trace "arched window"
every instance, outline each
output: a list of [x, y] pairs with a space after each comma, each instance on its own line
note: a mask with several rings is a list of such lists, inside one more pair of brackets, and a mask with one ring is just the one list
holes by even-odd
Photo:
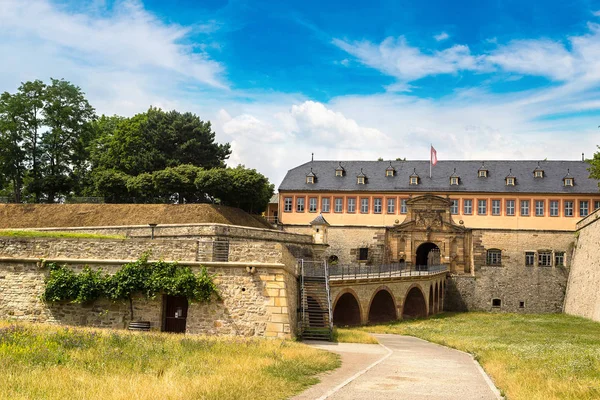
[[332, 255], [328, 257], [328, 263], [334, 265], [338, 263], [339, 259], [337, 255]]
[[487, 251], [486, 264], [489, 265], [493, 266], [497, 266], [501, 265], [501, 250], [497, 249], [491, 249]]

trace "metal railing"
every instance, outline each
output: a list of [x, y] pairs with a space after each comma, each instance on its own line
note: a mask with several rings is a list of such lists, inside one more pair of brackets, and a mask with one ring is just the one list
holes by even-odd
[[404, 263], [392, 263], [390, 264], [368, 265], [355, 264], [351, 265], [329, 265], [329, 275], [331, 281], [349, 279], [364, 279], [383, 278], [421, 276], [425, 276], [444, 272], [448, 270], [447, 265], [408, 265]]

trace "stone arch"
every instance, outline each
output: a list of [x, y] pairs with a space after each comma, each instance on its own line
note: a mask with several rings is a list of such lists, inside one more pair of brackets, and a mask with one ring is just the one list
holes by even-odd
[[433, 314], [434, 306], [434, 296], [433, 289], [434, 285], [432, 284], [431, 283], [429, 291], [428, 304], [429, 315], [431, 315]]
[[402, 318], [412, 318], [427, 317], [427, 304], [425, 300], [425, 296], [421, 286], [417, 284], [413, 284], [407, 291], [404, 300], [402, 314]]
[[435, 284], [434, 295], [434, 307], [433, 314], [437, 313], [439, 310], [439, 290], [437, 280]]
[[444, 293], [443, 289], [444, 281], [442, 280], [440, 281], [439, 292], [439, 306], [438, 311], [443, 311], [444, 299]]
[[440, 249], [435, 243], [429, 242], [424, 242], [417, 247], [415, 257], [416, 255], [415, 262], [416, 267], [425, 267], [429, 265], [428, 259], [430, 252], [435, 250], [439, 251]]
[[368, 320], [369, 323], [380, 323], [393, 321], [398, 318], [397, 313], [396, 301], [392, 292], [388, 287], [384, 285], [377, 288], [373, 293], [373, 295], [369, 303]]
[[361, 324], [362, 320], [362, 311], [360, 305], [359, 299], [355, 292], [352, 289], [348, 288], [338, 294], [333, 306], [333, 323], [337, 326], [343, 326], [348, 325], [348, 326]]

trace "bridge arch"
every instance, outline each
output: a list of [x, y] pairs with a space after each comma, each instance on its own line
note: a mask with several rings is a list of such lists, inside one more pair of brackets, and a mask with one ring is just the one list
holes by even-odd
[[374, 292], [369, 304], [368, 323], [378, 323], [394, 321], [398, 319], [396, 301], [392, 291], [386, 286], [384, 285], [377, 288]]
[[434, 306], [434, 294], [433, 290], [434, 286], [433, 283], [432, 283], [429, 288], [428, 306], [429, 313], [427, 314], [431, 315], [433, 314]]
[[434, 307], [433, 314], [439, 312], [439, 288], [437, 280], [435, 284], [434, 297]]
[[351, 288], [347, 288], [339, 293], [333, 305], [333, 323], [337, 326], [347, 326], [358, 325], [362, 323], [362, 311], [361, 309], [358, 295]]
[[425, 300], [425, 296], [423, 290], [420, 285], [414, 284], [407, 290], [403, 305], [402, 316], [404, 318], [413, 318], [426, 317], [428, 313], [427, 312], [427, 304]]

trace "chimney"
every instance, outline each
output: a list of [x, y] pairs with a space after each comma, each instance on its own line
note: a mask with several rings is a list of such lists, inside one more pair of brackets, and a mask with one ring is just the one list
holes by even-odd
[[584, 154], [582, 151], [582, 162], [584, 162], [585, 161]]

